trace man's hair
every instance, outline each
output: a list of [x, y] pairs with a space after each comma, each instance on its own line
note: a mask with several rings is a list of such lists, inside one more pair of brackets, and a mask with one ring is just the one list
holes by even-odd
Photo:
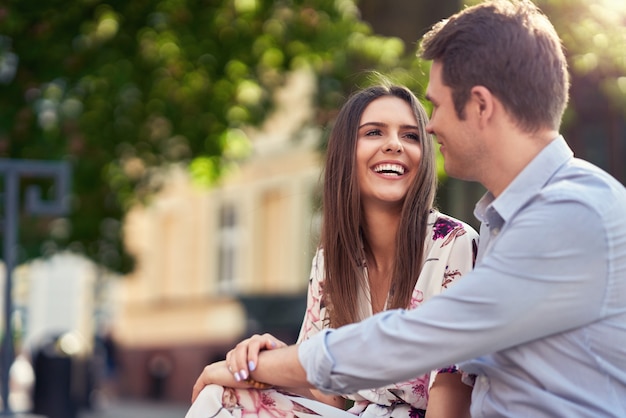
[[452, 91], [452, 96], [457, 114], [462, 120], [465, 116], [463, 110], [469, 98], [471, 88], [478, 85], [486, 87], [499, 100], [521, 129], [528, 132], [534, 132], [542, 128], [558, 129], [568, 100], [569, 78], [566, 60], [560, 39], [547, 17], [529, 0], [492, 0], [466, 9], [435, 25], [422, 39], [420, 54], [422, 58], [439, 61], [442, 65], [442, 80]]

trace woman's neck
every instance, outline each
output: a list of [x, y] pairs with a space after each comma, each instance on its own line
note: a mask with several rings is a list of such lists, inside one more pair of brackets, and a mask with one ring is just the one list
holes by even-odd
[[394, 265], [396, 254], [396, 236], [399, 224], [399, 216], [396, 214], [390, 214], [386, 212], [379, 212], [366, 214], [363, 229], [364, 238], [366, 241], [366, 256], [372, 311], [375, 313], [383, 311], [387, 300], [392, 279]]

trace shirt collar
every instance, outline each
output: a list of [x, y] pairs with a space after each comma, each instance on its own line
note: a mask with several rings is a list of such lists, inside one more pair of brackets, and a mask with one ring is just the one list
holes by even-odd
[[487, 221], [488, 214], [491, 210], [495, 210], [504, 222], [511, 218], [526, 202], [533, 198], [564, 163], [573, 157], [573, 153], [562, 136], [558, 136], [550, 143], [520, 172], [500, 195], [497, 199], [488, 191], [477, 203], [474, 214], [482, 222]]

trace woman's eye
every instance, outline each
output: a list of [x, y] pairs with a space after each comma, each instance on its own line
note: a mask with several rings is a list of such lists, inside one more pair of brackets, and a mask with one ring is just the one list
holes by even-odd
[[420, 138], [418, 134], [414, 133], [408, 133], [404, 136], [410, 139], [415, 141], [419, 141]]
[[381, 135], [381, 131], [377, 129], [375, 130], [366, 131], [365, 136], [377, 136]]

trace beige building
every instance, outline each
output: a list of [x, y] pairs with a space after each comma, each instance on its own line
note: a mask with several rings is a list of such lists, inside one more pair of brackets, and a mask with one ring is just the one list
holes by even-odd
[[311, 260], [317, 240], [321, 162], [318, 146], [321, 131], [311, 126], [313, 77], [307, 71], [292, 75], [285, 90], [279, 92], [279, 105], [276, 112], [259, 131], [246, 131], [254, 149], [249, 157], [211, 189], [195, 186], [183, 170], [173, 170], [166, 186], [148, 206], [135, 208], [130, 211], [125, 222], [126, 247], [136, 256], [136, 270], [122, 280], [113, 331], [121, 365], [118, 376], [122, 394], [140, 397], [147, 396], [185, 402], [189, 399], [192, 384], [206, 363], [223, 357], [224, 353], [249, 332], [267, 331], [268, 317], [278, 323], [300, 324], [305, 305], [305, 295]]

